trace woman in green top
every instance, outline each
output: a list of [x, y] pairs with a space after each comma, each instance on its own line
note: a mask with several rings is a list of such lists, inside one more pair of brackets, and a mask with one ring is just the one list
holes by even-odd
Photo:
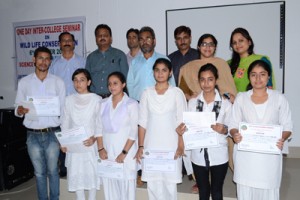
[[267, 84], [268, 88], [275, 89], [275, 81], [271, 63], [268, 57], [263, 55], [254, 54], [254, 43], [249, 33], [246, 29], [242, 28], [236, 28], [231, 35], [230, 42], [230, 46], [232, 50], [232, 58], [228, 62], [231, 69], [231, 73], [232, 73], [237, 90], [240, 92], [246, 91], [247, 86], [249, 83], [247, 72], [250, 64], [256, 60], [262, 60], [268, 63], [271, 68], [272, 75]]

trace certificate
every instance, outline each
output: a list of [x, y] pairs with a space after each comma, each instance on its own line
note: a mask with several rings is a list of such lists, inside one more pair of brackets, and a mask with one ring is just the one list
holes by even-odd
[[176, 173], [177, 171], [177, 160], [174, 160], [175, 153], [176, 152], [172, 151], [149, 150], [145, 150], [144, 153], [143, 157], [144, 155], [142, 166], [143, 171], [148, 172], [159, 172], [172, 173]]
[[24, 107], [29, 109], [29, 111], [26, 115], [29, 117], [35, 117], [39, 116], [43, 117], [50, 116], [60, 116], [60, 102], [58, 96], [48, 97], [41, 97], [31, 96], [27, 96], [27, 101], [24, 101], [20, 104]]
[[98, 176], [105, 178], [122, 179], [124, 179], [124, 164], [122, 163], [117, 163], [116, 161], [108, 160], [104, 160], [98, 159], [97, 166], [97, 172]]
[[280, 154], [281, 150], [275, 145], [282, 136], [282, 127], [278, 125], [270, 125], [252, 124], [241, 122], [239, 125], [239, 131], [242, 135], [242, 139], [240, 143], [238, 143], [238, 150], [264, 153], [275, 154]]
[[83, 143], [83, 141], [88, 139], [89, 138], [83, 126], [82, 127], [78, 127], [60, 132], [56, 132], [55, 134], [58, 140], [62, 147], [66, 147], [67, 148], [67, 152], [76, 153], [82, 153], [93, 150], [93, 146], [85, 146]]
[[204, 148], [215, 147], [219, 147], [218, 133], [214, 131], [210, 126], [216, 124], [215, 116], [215, 112], [184, 112], [183, 115], [183, 122], [184, 122], [186, 126], [186, 130], [184, 134], [183, 133], [183, 138], [186, 151], [187, 150]]

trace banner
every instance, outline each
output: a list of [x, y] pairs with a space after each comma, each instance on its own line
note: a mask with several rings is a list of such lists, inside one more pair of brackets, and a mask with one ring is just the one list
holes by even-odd
[[53, 59], [57, 57], [61, 56], [61, 51], [59, 45], [58, 36], [63, 32], [69, 32], [73, 34], [75, 38], [75, 51], [78, 55], [85, 56], [85, 17], [73, 17], [71, 18], [65, 18], [45, 20], [28, 21], [24, 22], [19, 22], [13, 23], [14, 28], [15, 42], [15, 53], [17, 73], [17, 80], [33, 72], [35, 68], [32, 59], [35, 49], [42, 46], [49, 48], [52, 53]]

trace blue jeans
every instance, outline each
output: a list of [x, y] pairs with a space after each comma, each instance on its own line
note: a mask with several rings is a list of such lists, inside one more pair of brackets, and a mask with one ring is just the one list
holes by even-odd
[[[34, 168], [34, 173], [36, 177], [37, 184], [38, 200], [59, 200], [59, 185], [60, 181], [58, 171], [59, 144], [55, 136], [54, 132], [40, 133], [33, 132], [28, 130], [27, 133], [27, 146], [29, 155]], [[48, 190], [47, 178], [49, 179], [50, 197], [48, 199]]]

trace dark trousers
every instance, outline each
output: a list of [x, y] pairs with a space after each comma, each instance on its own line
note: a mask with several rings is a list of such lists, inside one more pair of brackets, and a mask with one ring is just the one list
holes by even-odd
[[[194, 173], [198, 187], [199, 191], [199, 199], [202, 200], [209, 200], [210, 194], [211, 194], [213, 200], [223, 200], [223, 186], [228, 167], [228, 161], [227, 163], [215, 166], [211, 166], [207, 170], [205, 166], [199, 166], [192, 163]], [[210, 182], [211, 179], [211, 184]]]
[[59, 171], [60, 175], [66, 176], [67, 170], [67, 168], [65, 166], [65, 161], [66, 153], [65, 153], [60, 150], [59, 159]]

